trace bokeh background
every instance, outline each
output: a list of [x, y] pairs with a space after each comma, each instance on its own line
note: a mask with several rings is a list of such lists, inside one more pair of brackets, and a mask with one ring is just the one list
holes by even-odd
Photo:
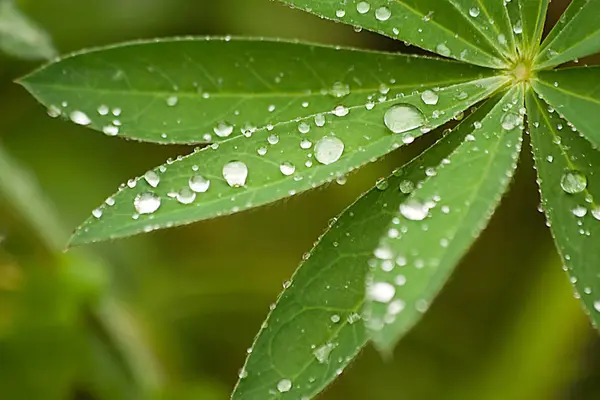
[[[19, 61], [0, 55], [0, 174], [0, 400], [208, 400], [227, 399], [252, 340], [282, 286], [328, 221], [355, 197], [423, 147], [427, 139], [371, 165], [351, 176], [344, 186], [334, 184], [271, 206], [229, 217], [62, 253], [67, 234], [125, 180], [190, 149], [134, 143], [112, 138], [52, 118], [12, 80], [37, 67], [36, 63]], [[600, 399], [600, 342], [575, 298], [537, 206], [539, 202], [529, 152], [524, 151], [517, 177], [497, 213], [422, 322], [401, 343], [391, 359], [385, 360], [369, 347], [320, 398], [328, 400], [377, 399], [505, 400]], [[417, 51], [378, 36], [320, 19], [267, 0], [20, 0], [21, 8], [49, 31], [61, 53], [133, 39], [195, 34], [275, 36], [396, 51]], [[568, 1], [553, 0], [551, 18], [555, 21]], [[27, 185], [30, 180], [39, 184], [45, 194], [34, 193]], [[11, 168], [7, 161], [21, 164], [29, 173]]]

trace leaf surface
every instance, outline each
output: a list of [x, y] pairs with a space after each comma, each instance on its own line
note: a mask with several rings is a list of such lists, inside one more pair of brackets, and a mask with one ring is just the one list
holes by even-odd
[[48, 34], [34, 22], [24, 15], [18, 9], [12, 0], [0, 0], [0, 50], [10, 55], [26, 59], [48, 59], [56, 56], [56, 51]]
[[600, 174], [600, 153], [592, 148], [588, 141], [569, 129], [559, 129], [567, 123], [554, 112], [550, 113], [546, 104], [530, 92], [527, 97], [528, 121], [543, 207], [559, 253], [575, 287], [585, 307], [589, 311], [592, 322], [597, 326], [600, 321], [600, 281], [598, 273], [600, 240], [600, 187], [598, 178]]
[[544, 41], [535, 61], [538, 68], [542, 69], [556, 66], [600, 51], [600, 27], [597, 22], [598, 14], [600, 7], [600, 0], [573, 0], [564, 14], [548, 36]]
[[46, 66], [23, 79], [21, 83], [47, 108], [50, 115], [61, 116], [109, 135], [165, 144], [215, 142], [251, 134], [257, 129], [326, 112], [341, 104], [350, 107], [361, 105], [388, 92], [409, 92], [424, 86], [446, 85], [452, 82], [463, 82], [490, 73], [480, 68], [429, 58], [310, 45], [280, 41], [218, 38], [182, 38], [130, 43], [78, 53]]
[[522, 56], [528, 59], [532, 58], [537, 52], [539, 48], [542, 36], [549, 4], [549, 0], [514, 0], [509, 2], [505, 2], [512, 22], [512, 29], [515, 36], [519, 52]]
[[532, 83], [535, 90], [547, 102], [580, 131], [596, 148], [600, 148], [600, 132], [598, 128], [600, 124], [600, 86], [591, 83], [600, 81], [600, 67], [580, 67], [547, 71], [541, 71], [537, 74], [537, 78]]
[[[326, 387], [356, 356], [368, 339], [361, 317], [364, 300], [364, 284], [368, 268], [368, 263], [383, 231], [399, 206], [409, 196], [399, 190], [400, 183], [408, 179], [416, 183], [427, 179], [426, 166], [440, 164], [461, 142], [465, 135], [455, 132], [445, 136], [420, 156], [395, 172], [386, 181], [386, 189], [373, 188], [337, 217], [328, 230], [308, 254], [279, 298], [256, 339], [245, 365], [240, 374], [241, 378], [232, 396], [232, 400], [289, 399], [312, 398]], [[477, 114], [484, 115], [491, 107], [485, 104]], [[288, 379], [291, 386], [289, 392], [282, 392], [278, 387], [285, 389]]]
[[[289, 5], [325, 18], [356, 26], [407, 42], [411, 44], [447, 57], [458, 59], [472, 64], [494, 68], [501, 68], [507, 65], [506, 52], [506, 43], [501, 43], [488, 32], [506, 28], [504, 12], [499, 12], [495, 2], [488, 0], [472, 1], [470, 8], [465, 0], [371, 0], [367, 1], [351, 0], [279, 0]], [[498, 18], [498, 28], [482, 18], [474, 18], [468, 13], [471, 7], [479, 7], [489, 13], [492, 18]]]
[[443, 124], [503, 86], [508, 78], [499, 76], [449, 86], [404, 96], [389, 92], [384, 100], [354, 107], [338, 107], [330, 113], [277, 125], [271, 129], [259, 129], [249, 137], [241, 136], [200, 149], [187, 156], [172, 160], [141, 178], [131, 180], [77, 230], [70, 244], [78, 244], [125, 236], [233, 213], [272, 202], [321, 185], [376, 159], [413, 140], [427, 131]]
[[523, 95], [522, 87], [516, 87], [503, 96], [489, 113], [477, 114], [451, 134], [466, 137], [465, 141], [442, 163], [429, 165], [426, 172], [429, 177], [422, 185], [412, 192], [410, 198], [399, 208], [375, 251], [372, 266], [367, 282], [367, 301], [365, 309], [365, 320], [375, 346], [383, 352], [391, 352], [399, 339], [420, 319], [442, 287], [461, 258], [484, 228], [507, 188], [516, 167], [521, 147]]

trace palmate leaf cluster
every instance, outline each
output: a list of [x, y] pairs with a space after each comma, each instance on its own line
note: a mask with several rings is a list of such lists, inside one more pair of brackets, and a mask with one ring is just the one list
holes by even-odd
[[19, 81], [48, 109], [49, 116], [61, 117], [111, 136], [163, 144], [199, 144], [198, 148], [123, 184], [119, 191], [97, 208], [71, 239], [71, 246], [102, 241], [217, 217], [264, 205], [334, 181], [343, 181], [348, 173], [440, 128], [446, 128], [438, 141], [416, 159], [399, 167], [339, 215], [305, 258], [274, 306], [256, 339], [233, 394], [232, 399], [311, 399], [333, 381], [369, 341], [386, 354], [418, 322], [467, 250], [486, 225], [510, 183], [527, 133], [532, 147], [544, 211], [560, 255], [594, 325], [600, 318], [600, 240], [600, 156], [598, 152], [600, 116], [600, 69], [578, 60], [600, 51], [600, 29], [594, 20], [600, 9], [600, 0], [573, 0], [562, 18], [546, 37], [542, 38], [549, 0], [285, 0], [287, 4], [319, 16], [383, 34], [437, 54], [432, 56], [392, 54], [274, 40], [229, 38], [182, 38], [128, 43], [74, 54], [51, 63]]

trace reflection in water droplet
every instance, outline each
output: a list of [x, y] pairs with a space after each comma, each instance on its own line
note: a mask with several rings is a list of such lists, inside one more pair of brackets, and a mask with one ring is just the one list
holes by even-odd
[[155, 212], [160, 207], [161, 203], [160, 198], [153, 193], [149, 192], [145, 192], [140, 194], [135, 197], [134, 202], [134, 207], [139, 214], [151, 214]]
[[334, 163], [340, 159], [343, 153], [344, 149], [344, 144], [339, 138], [331, 136], [326, 136], [319, 140], [316, 144], [314, 149], [315, 153], [315, 158], [322, 164], [328, 165]]
[[362, 2], [357, 3], [356, 8], [359, 14], [364, 14], [370, 11], [370, 5], [369, 3], [365, 1], [360, 1]]
[[406, 218], [410, 220], [416, 221], [420, 221], [425, 219], [428, 215], [429, 211], [429, 204], [424, 204], [414, 199], [411, 199], [406, 202], [400, 205], [400, 213]]
[[232, 187], [237, 187], [244, 186], [246, 182], [248, 175], [248, 169], [245, 163], [238, 161], [233, 161], [224, 165], [222, 172], [223, 176], [228, 184]]
[[567, 193], [572, 194], [580, 193], [584, 191], [587, 187], [587, 178], [584, 174], [579, 171], [568, 171], [563, 174], [561, 181], [561, 186], [563, 190]]
[[375, 13], [376, 17], [376, 19], [380, 21], [384, 21], [388, 20], [391, 16], [391, 12], [389, 8], [385, 7], [381, 7], [377, 9]]
[[422, 112], [414, 106], [409, 104], [399, 104], [392, 107], [385, 113], [384, 122], [389, 130], [394, 133], [403, 133], [423, 126], [425, 122], [425, 118]]
[[90, 118], [84, 113], [80, 111], [72, 111], [69, 116], [72, 122], [77, 123], [75, 124], [86, 126], [84, 125], [89, 125], [91, 122]]
[[207, 191], [209, 189], [210, 185], [210, 180], [207, 179], [200, 175], [195, 175], [190, 178], [188, 183], [191, 190], [198, 193], [203, 193]]
[[159, 185], [160, 181], [160, 177], [159, 176], [156, 172], [152, 171], [147, 171], [144, 176], [144, 178], [149, 185], [155, 188]]
[[283, 175], [287, 176], [292, 175], [295, 171], [295, 165], [289, 162], [283, 162], [280, 166], [280, 170]]
[[413, 182], [409, 180], [405, 180], [401, 182], [399, 186], [400, 191], [405, 194], [409, 194], [413, 192], [415, 188], [415, 186]]
[[277, 390], [282, 393], [284, 393], [290, 391], [292, 387], [292, 383], [291, 380], [287, 379], [281, 379], [277, 384]]
[[233, 125], [229, 124], [226, 122], [220, 122], [213, 129], [216, 135], [220, 137], [227, 137], [231, 135], [234, 129]]
[[187, 187], [182, 189], [177, 193], [177, 201], [182, 204], [189, 204], [193, 203], [196, 198], [196, 193], [189, 188]]
[[421, 98], [424, 103], [428, 105], [435, 105], [439, 102], [439, 97], [435, 92], [430, 90], [426, 90], [421, 94]]

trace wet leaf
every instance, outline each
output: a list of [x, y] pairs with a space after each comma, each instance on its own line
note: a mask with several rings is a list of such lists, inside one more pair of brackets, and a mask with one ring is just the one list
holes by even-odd
[[280, 124], [271, 129], [259, 129], [249, 137], [242, 136], [204, 148], [145, 174], [144, 178], [131, 180], [79, 228], [72, 239], [72, 245], [109, 239], [187, 223], [232, 213], [259, 206], [317, 187], [380, 157], [401, 146], [409, 143], [427, 131], [443, 124], [465, 109], [487, 97], [505, 84], [507, 78], [499, 76], [463, 83], [403, 96], [396, 91], [387, 93], [387, 100], [353, 107], [339, 106], [329, 113]]
[[539, 48], [542, 36], [549, 4], [549, 0], [512, 0], [514, 1], [504, 2], [511, 18], [513, 34], [516, 36], [519, 52], [524, 58], [529, 59], [533, 58], [536, 54]]
[[[241, 378], [232, 397], [233, 400], [261, 400], [273, 398], [292, 399], [311, 398], [324, 389], [355, 357], [368, 340], [361, 317], [364, 300], [364, 284], [372, 252], [391, 217], [408, 196], [399, 189], [408, 181], [415, 185], [427, 178], [426, 172], [427, 166], [439, 164], [459, 146], [465, 135], [457, 131], [447, 135], [419, 157], [398, 170], [386, 180], [386, 190], [375, 187], [339, 215], [302, 263], [281, 295], [260, 332], [244, 367], [240, 373]], [[289, 392], [282, 392], [276, 388], [279, 382], [292, 383]], [[492, 108], [485, 104], [477, 114], [483, 115]]]
[[10, 55], [26, 59], [48, 59], [56, 56], [56, 51], [48, 34], [44, 31], [34, 22], [20, 12], [12, 0], [0, 0], [0, 50]]
[[482, 74], [489, 76], [490, 72], [458, 63], [395, 54], [353, 50], [278, 41], [219, 38], [182, 38], [180, 39], [130, 43], [78, 53], [51, 64], [24, 78], [21, 82], [48, 110], [49, 115], [63, 117], [109, 135], [159, 143], [196, 143], [221, 141], [252, 133], [257, 129], [330, 111], [340, 104], [350, 107], [366, 104], [369, 95], [373, 101], [389, 90], [391, 94], [408, 93], [425, 85], [435, 86], [475, 79]]
[[[454, 58], [474, 64], [494, 68], [501, 68], [509, 63], [506, 55], [509, 31], [501, 32], [507, 28], [505, 12], [491, 0], [484, 0], [469, 3], [461, 0], [371, 0], [367, 1], [355, 0], [279, 0], [289, 5], [323, 17], [369, 30], [394, 38], [405, 41], [411, 44], [447, 57]], [[480, 15], [484, 8], [493, 20], [498, 20], [498, 27], [485, 21], [485, 13], [480, 20], [471, 16], [469, 10], [473, 7], [480, 7]], [[507, 43], [501, 43], [487, 29], [506, 35]]]
[[600, 186], [597, 181], [600, 174], [600, 153], [592, 148], [588, 141], [566, 127], [566, 121], [562, 120], [555, 112], [549, 113], [547, 104], [535, 96], [534, 92], [529, 92], [527, 96], [528, 120], [543, 206], [557, 249], [576, 289], [595, 326], [600, 320], [600, 281], [598, 273], [600, 240]]
[[559, 65], [575, 59], [596, 53], [600, 51], [600, 27], [597, 22], [598, 14], [598, 9], [600, 9], [600, 0], [573, 0], [566, 11], [561, 17], [559, 21], [545, 40], [535, 60], [538, 68], [547, 68]]
[[503, 96], [490, 112], [478, 112], [462, 124], [454, 134], [465, 138], [464, 142], [446, 159], [438, 164], [429, 164], [426, 172], [429, 177], [422, 185], [412, 192], [410, 198], [400, 206], [374, 253], [374, 258], [367, 282], [367, 301], [365, 309], [365, 322], [376, 347], [384, 352], [390, 353], [399, 339], [420, 319], [440, 290], [461, 258], [486, 225], [507, 187], [516, 168], [522, 140], [523, 106], [523, 93], [521, 87], [516, 87]]
[[[597, 82], [600, 78], [600, 67], [581, 67], [547, 71], [540, 71], [537, 75], [537, 79], [533, 81], [533, 87], [538, 94], [542, 95], [545, 100], [581, 132], [596, 148], [600, 148], [600, 132], [598, 128], [600, 124], [600, 88], [596, 85], [590, 84], [590, 82]], [[565, 123], [565, 129], [569, 129]]]

